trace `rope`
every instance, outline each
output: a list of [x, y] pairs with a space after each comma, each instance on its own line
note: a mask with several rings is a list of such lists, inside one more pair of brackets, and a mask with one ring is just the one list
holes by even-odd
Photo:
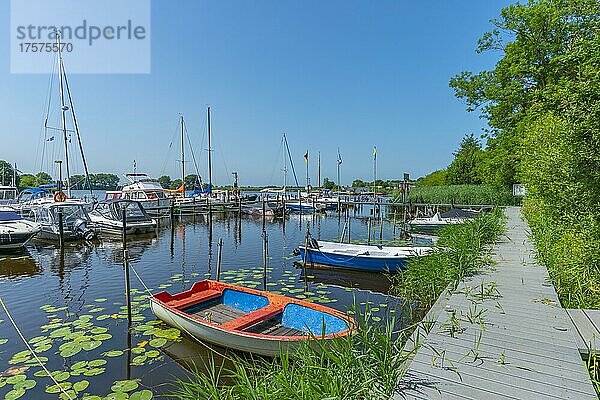
[[127, 259], [127, 261], [128, 265], [134, 273], [140, 282], [148, 293], [148, 294], [152, 295], [152, 293], [150, 289], [148, 287], [143, 281], [135, 269], [129, 262]]
[[[235, 361], [230, 357], [228, 357], [225, 355], [212, 348], [202, 341], [196, 337], [186, 329], [182, 326], [178, 327], [178, 328], [184, 331], [192, 338], [197, 342], [220, 356], [225, 359], [230, 359], [231, 361]], [[129, 265], [141, 284], [142, 284], [146, 291], [151, 295], [153, 295], [151, 291], [141, 278], [133, 266]]]
[[9, 312], [5, 304], [0, 297], [0, 304], [4, 310], [7, 316], [20, 337], [28, 349], [41, 367], [55, 384], [61, 391], [69, 400], [74, 400], [62, 387], [55, 379], [50, 372], [41, 361], [36, 354], [27, 341]]

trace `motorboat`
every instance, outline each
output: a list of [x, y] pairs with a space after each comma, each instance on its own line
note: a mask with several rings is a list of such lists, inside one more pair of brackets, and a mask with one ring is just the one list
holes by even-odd
[[16, 187], [12, 186], [8, 186], [0, 185], [0, 205], [12, 204], [16, 202], [18, 194], [18, 190]]
[[123, 209], [125, 209], [126, 215], [126, 235], [142, 234], [153, 233], [157, 227], [156, 221], [151, 218], [144, 209], [139, 201], [128, 200], [124, 199], [113, 199], [98, 202], [89, 214], [90, 219], [101, 234], [112, 235], [122, 235], [123, 229]]
[[131, 183], [124, 186], [119, 191], [107, 191], [105, 195], [105, 200], [120, 199], [139, 201], [146, 212], [150, 215], [154, 216], [168, 213], [171, 202], [161, 184], [155, 179], [150, 177], [146, 174], [142, 173], [129, 173], [124, 175]]
[[21, 248], [37, 234], [41, 231], [41, 226], [35, 222], [25, 220], [13, 209], [9, 207], [0, 207], [0, 251], [7, 250], [13, 250]]
[[339, 311], [325, 306], [277, 294], [210, 280], [196, 282], [189, 290], [172, 295], [164, 291], [153, 295], [150, 299], [151, 311], [161, 320], [200, 340], [224, 347], [265, 356], [276, 356], [282, 353], [292, 353], [302, 343], [318, 340], [329, 340], [351, 334], [357, 327], [355, 320]]
[[442, 213], [436, 212], [433, 216], [416, 218], [409, 221], [409, 227], [412, 232], [425, 233], [435, 233], [445, 226], [455, 224], [459, 224], [476, 217], [480, 213], [470, 210], [452, 209]]
[[59, 216], [62, 211], [62, 221], [63, 241], [92, 240], [97, 236], [97, 232], [89, 216], [84, 204], [81, 201], [68, 199], [64, 201], [47, 203], [36, 206], [30, 210], [26, 218], [41, 225], [41, 231], [36, 238], [47, 240], [56, 241], [60, 240], [60, 235]]

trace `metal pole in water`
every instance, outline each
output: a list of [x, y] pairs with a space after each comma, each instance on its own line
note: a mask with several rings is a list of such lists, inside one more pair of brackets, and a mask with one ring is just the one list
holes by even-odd
[[351, 239], [351, 230], [350, 225], [351, 227], [350, 221], [351, 223], [351, 218], [352, 217], [348, 216], [348, 222], [347, 227], [348, 225], [348, 230], [347, 243], [350, 243]]
[[58, 207], [57, 213], [58, 215], [59, 235], [59, 245], [61, 249], [63, 248], [64, 244], [64, 235], [63, 218], [63, 214], [62, 207]]
[[262, 204], [262, 218], [263, 222], [262, 226], [263, 232], [265, 231], [266, 223], [266, 202], [264, 198], [263, 197]]
[[264, 229], [262, 234], [263, 238], [263, 290], [267, 290], [267, 274], [268, 252], [268, 236], [265, 230]]
[[127, 249], [126, 240], [126, 231], [127, 227], [126, 218], [126, 206], [123, 206], [122, 209], [122, 241], [123, 249], [125, 250]]
[[380, 226], [379, 237], [380, 245], [382, 241], [383, 227], [384, 222], [383, 218], [383, 214], [384, 213], [380, 212]]
[[309, 290], [308, 289], [307, 273], [307, 269], [306, 267], [309, 249], [309, 235], [310, 237], [309, 227], [307, 223], [307, 227], [305, 241], [305, 252], [303, 262], [303, 271], [305, 287], [305, 291]]
[[371, 221], [372, 221], [370, 217], [368, 219], [368, 245], [370, 245], [371, 239]]
[[129, 268], [128, 255], [128, 250], [124, 248], [123, 255], [123, 259], [125, 274], [125, 282], [126, 298], [127, 312], [128, 322], [131, 323], [131, 311], [130, 278]]
[[220, 238], [218, 244], [218, 252], [217, 267], [217, 271], [216, 280], [219, 281], [220, 281], [221, 268], [222, 262], [222, 254], [223, 240], [224, 239]]

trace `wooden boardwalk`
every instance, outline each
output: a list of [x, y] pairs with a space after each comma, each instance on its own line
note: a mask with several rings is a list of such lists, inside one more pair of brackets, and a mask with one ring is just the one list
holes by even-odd
[[549, 281], [547, 270], [536, 262], [527, 231], [528, 227], [521, 217], [519, 208], [511, 207], [506, 210], [508, 219], [506, 235], [493, 248], [494, 267], [464, 281], [454, 293], [444, 293], [425, 319], [431, 321], [432, 326], [413, 359], [393, 399], [598, 399], [579, 351], [574, 328], [565, 309], [560, 306], [554, 287]]
[[590, 352], [597, 354], [599, 353], [600, 345], [600, 310], [566, 309], [569, 317], [574, 326], [574, 331], [576, 334], [576, 340], [579, 350], [583, 357], [587, 358]]

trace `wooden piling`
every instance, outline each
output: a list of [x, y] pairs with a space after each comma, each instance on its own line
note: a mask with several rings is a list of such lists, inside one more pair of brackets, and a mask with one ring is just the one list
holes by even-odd
[[128, 322], [131, 323], [132, 319], [131, 318], [132, 315], [131, 310], [131, 298], [130, 277], [128, 257], [128, 250], [124, 248], [123, 253], [123, 262], [125, 273], [125, 285], [127, 313]]
[[218, 244], [218, 252], [217, 267], [217, 271], [216, 280], [219, 281], [220, 281], [220, 277], [222, 264], [222, 256], [223, 240], [224, 239], [220, 238]]
[[62, 207], [58, 207], [57, 213], [58, 215], [59, 235], [59, 247], [62, 249], [64, 245], [64, 233], [63, 218], [63, 214]]
[[268, 253], [268, 236], [265, 230], [263, 230], [263, 235], [262, 233], [263, 239], [263, 290], [267, 290], [267, 275]]
[[126, 238], [126, 231], [127, 227], [126, 218], [126, 206], [125, 206], [123, 207], [122, 208], [122, 242], [123, 250], [125, 250], [127, 249]]

